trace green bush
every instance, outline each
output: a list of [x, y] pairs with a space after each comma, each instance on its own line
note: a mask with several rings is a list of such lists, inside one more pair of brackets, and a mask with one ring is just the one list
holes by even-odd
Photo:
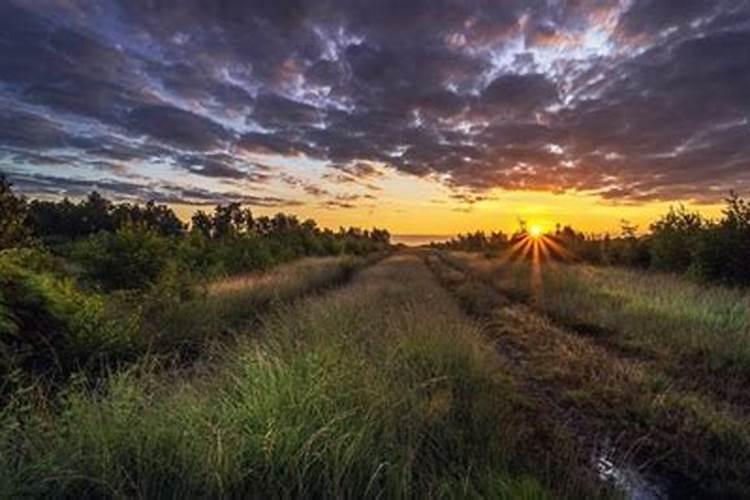
[[651, 258], [651, 265], [654, 269], [675, 272], [685, 272], [690, 268], [693, 258], [696, 242], [704, 229], [705, 223], [700, 214], [688, 212], [683, 206], [676, 209], [670, 208], [669, 212], [651, 226], [652, 233], [649, 239], [649, 250]]
[[172, 254], [172, 244], [169, 238], [161, 236], [154, 231], [140, 226], [127, 226], [115, 232], [102, 232], [74, 244], [72, 258], [83, 267], [85, 277], [107, 291], [118, 289], [144, 289], [156, 282], [167, 266]]
[[274, 249], [269, 241], [253, 235], [247, 235], [215, 243], [218, 247], [220, 255], [220, 260], [225, 263], [225, 269], [227, 274], [238, 274], [251, 271], [267, 269], [275, 264], [289, 260], [286, 256], [279, 255], [280, 251], [274, 254]]
[[12, 185], [7, 181], [4, 175], [0, 172], [0, 250], [17, 246], [28, 242], [29, 231], [26, 225], [27, 219], [27, 205], [25, 199], [14, 194], [11, 189]]
[[724, 211], [724, 217], [720, 220], [707, 226], [700, 235], [695, 245], [694, 256], [691, 271], [697, 277], [705, 281], [716, 281], [734, 285], [750, 285], [750, 217], [750, 202], [733, 195], [727, 202], [727, 206]]
[[4, 377], [12, 374], [65, 376], [77, 370], [93, 368], [97, 361], [115, 353], [122, 353], [128, 346], [129, 329], [123, 324], [117, 325], [105, 319], [105, 303], [100, 295], [82, 293], [71, 278], [63, 278], [49, 272], [37, 270], [19, 265], [19, 255], [2, 253], [0, 257], [0, 354], [0, 372]]

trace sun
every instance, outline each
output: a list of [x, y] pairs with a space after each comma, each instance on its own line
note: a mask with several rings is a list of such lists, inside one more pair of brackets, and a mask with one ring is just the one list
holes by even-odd
[[538, 225], [532, 225], [529, 229], [528, 233], [530, 237], [534, 239], [538, 239], [542, 237], [544, 232], [542, 227]]

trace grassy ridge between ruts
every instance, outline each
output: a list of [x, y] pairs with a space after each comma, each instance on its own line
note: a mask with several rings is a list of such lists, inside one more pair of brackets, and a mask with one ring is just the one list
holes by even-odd
[[[556, 419], [563, 420], [573, 413], [593, 439], [616, 438], [620, 447], [636, 461], [671, 477], [674, 487], [691, 487], [693, 495], [727, 498], [746, 498], [750, 493], [746, 464], [750, 463], [750, 407], [737, 382], [742, 379], [743, 334], [747, 319], [742, 307], [744, 297], [740, 291], [697, 287], [677, 277], [643, 275], [637, 272], [614, 269], [592, 269], [587, 266], [542, 266], [542, 279], [534, 282], [528, 263], [506, 263], [476, 255], [455, 253], [441, 255], [446, 279], [464, 306], [488, 319], [487, 332], [523, 366], [523, 376], [531, 386], [543, 388], [555, 406], [566, 410]], [[689, 493], [683, 489], [678, 496]]]
[[540, 286], [535, 290], [532, 285], [531, 266], [524, 263], [506, 263], [469, 254], [456, 253], [446, 256], [456, 265], [470, 267], [506, 294], [523, 300], [530, 299], [534, 307], [561, 324], [588, 335], [597, 341], [635, 355], [647, 357], [677, 377], [702, 385], [729, 402], [750, 406], [746, 388], [750, 380], [750, 296], [746, 291], [718, 286], [701, 286], [679, 276], [615, 268], [601, 268], [584, 265], [542, 265]]
[[[102, 394], [72, 389], [56, 403], [61, 410], [52, 412], [43, 403], [5, 414], [0, 437], [0, 496], [128, 497], [167, 498], [202, 497], [219, 498], [260, 497], [410, 498], [414, 497], [549, 498], [547, 463], [529, 461], [535, 431], [524, 417], [525, 403], [511, 379], [500, 369], [493, 346], [483, 340], [475, 324], [466, 318], [417, 257], [394, 256], [357, 274], [350, 285], [278, 310], [264, 321], [260, 336], [245, 337], [222, 354], [217, 369], [183, 380], [127, 371], [114, 376]], [[555, 487], [554, 496], [566, 495]]]
[[271, 271], [232, 277], [210, 283], [198, 298], [171, 306], [162, 310], [147, 311], [143, 338], [158, 352], [190, 351], [199, 354], [206, 344], [237, 333], [241, 334], [264, 313], [278, 305], [346, 283], [359, 270], [378, 260], [383, 255], [374, 255], [368, 258], [348, 256], [307, 258], [279, 266]]
[[157, 288], [142, 295], [103, 294], [81, 289], [72, 278], [49, 271], [30, 268], [9, 253], [0, 253], [2, 273], [0, 297], [0, 400], [4, 401], [18, 389], [61, 390], [72, 377], [94, 383], [114, 372], [135, 364], [186, 364], [209, 352], [214, 344], [221, 344], [246, 331], [263, 314], [277, 305], [345, 283], [359, 269], [377, 260], [379, 254], [367, 258], [346, 256], [302, 259], [260, 274], [233, 278], [213, 283], [206, 288], [194, 286], [189, 298], [181, 298]]

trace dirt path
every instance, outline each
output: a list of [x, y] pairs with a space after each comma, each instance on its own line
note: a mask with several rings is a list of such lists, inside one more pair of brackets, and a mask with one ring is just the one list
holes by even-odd
[[746, 423], [730, 410], [710, 398], [685, 389], [664, 373], [655, 371], [647, 359], [614, 348], [560, 325], [541, 315], [530, 306], [509, 298], [471, 270], [456, 266], [438, 253], [425, 255], [425, 260], [443, 286], [450, 290], [468, 313], [484, 322], [486, 335], [494, 340], [504, 368], [515, 377], [537, 405], [539, 416], [575, 436], [580, 444], [579, 459], [584, 461], [604, 479], [614, 484], [630, 498], [697, 498], [720, 495], [724, 498], [741, 497], [747, 490], [745, 471], [750, 443], [737, 440], [734, 431], [743, 436]]
[[[503, 269], [485, 259], [464, 259], [440, 253], [446, 264], [460, 271], [471, 274], [473, 279], [482, 280], [502, 295], [515, 303], [526, 304], [537, 314], [543, 315], [562, 330], [585, 338], [621, 359], [630, 359], [641, 364], [661, 377], [667, 377], [673, 390], [698, 395], [713, 406], [744, 420], [750, 420], [750, 393], [746, 390], [750, 382], [750, 372], [732, 370], [728, 371], [720, 367], [714, 369], [698, 354], [692, 357], [686, 357], [665, 349], [650, 350], [625, 341], [621, 333], [613, 329], [584, 321], [579, 318], [563, 317], [551, 317], [543, 304], [537, 303], [538, 297], [522, 294], [503, 278]], [[565, 264], [550, 262], [545, 265], [542, 274], [554, 273]], [[580, 272], [591, 273], [591, 268], [583, 267]]]

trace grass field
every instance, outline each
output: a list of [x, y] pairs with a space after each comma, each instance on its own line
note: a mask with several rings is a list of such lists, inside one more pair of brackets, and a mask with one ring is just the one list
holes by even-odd
[[517, 300], [532, 303], [536, 309], [569, 328], [630, 352], [658, 359], [665, 364], [673, 364], [677, 370], [687, 364], [707, 376], [720, 375], [722, 386], [735, 382], [744, 384], [750, 381], [750, 295], [743, 291], [724, 287], [699, 285], [679, 276], [623, 269], [577, 265], [573, 266], [554, 264], [544, 265], [541, 270], [542, 280], [537, 286], [533, 285], [531, 265], [520, 263], [505, 263], [468, 254], [455, 253], [448, 257], [454, 265], [474, 269], [501, 291]]
[[208, 284], [203, 292], [195, 299], [156, 311], [148, 311], [148, 320], [144, 328], [146, 332], [142, 337], [146, 338], [157, 351], [187, 350], [194, 353], [202, 351], [207, 343], [215, 341], [217, 336], [221, 337], [234, 336], [237, 332], [241, 332], [258, 319], [259, 315], [276, 305], [313, 293], [317, 293], [346, 282], [357, 269], [367, 264], [366, 259], [347, 256], [339, 257], [309, 258], [286, 264], [267, 272], [227, 278]]
[[[298, 496], [494, 496], [500, 498], [544, 498], [548, 494], [541, 480], [526, 473], [526, 455], [516, 455], [527, 431], [516, 410], [523, 405], [507, 375], [496, 364], [492, 350], [416, 257], [396, 257], [363, 272], [352, 284], [336, 292], [292, 306], [282, 306], [265, 318], [261, 331], [222, 353], [216, 369], [183, 380], [138, 370], [117, 375], [101, 391], [72, 390], [57, 402], [41, 401], [20, 413], [6, 411], [2, 435], [2, 496], [15, 497], [27, 495], [171, 497]], [[222, 293], [245, 293], [243, 288], [221, 286]]]
[[[747, 325], [746, 295], [734, 290], [702, 288], [672, 277], [585, 266], [544, 266], [538, 280], [526, 264], [508, 264], [478, 255], [414, 250], [379, 259], [330, 258], [302, 260], [268, 272], [213, 282], [197, 298], [151, 315], [152, 341], [165, 354], [195, 352], [190, 363], [156, 363], [150, 355], [95, 382], [74, 379], [64, 390], [52, 394], [29, 387], [9, 400], [0, 414], [0, 497], [277, 498], [588, 498], [743, 497], [749, 494], [750, 414], [741, 393]], [[695, 372], [678, 373], [685, 360], [694, 360]], [[730, 381], [718, 388], [721, 375]]]
[[564, 407], [580, 421], [575, 424], [595, 441], [604, 436], [618, 438], [634, 459], [673, 478], [672, 483], [687, 483], [709, 495], [745, 497], [750, 491], [746, 472], [750, 457], [750, 442], [747, 388], [748, 296], [734, 289], [701, 287], [679, 277], [618, 269], [583, 266], [542, 265], [540, 279], [533, 277], [535, 271], [530, 263], [506, 263], [474, 254], [454, 253], [431, 257], [461, 302], [473, 313], [485, 316], [490, 334], [502, 345], [508, 355], [523, 363], [522, 376], [548, 393], [552, 406]]

